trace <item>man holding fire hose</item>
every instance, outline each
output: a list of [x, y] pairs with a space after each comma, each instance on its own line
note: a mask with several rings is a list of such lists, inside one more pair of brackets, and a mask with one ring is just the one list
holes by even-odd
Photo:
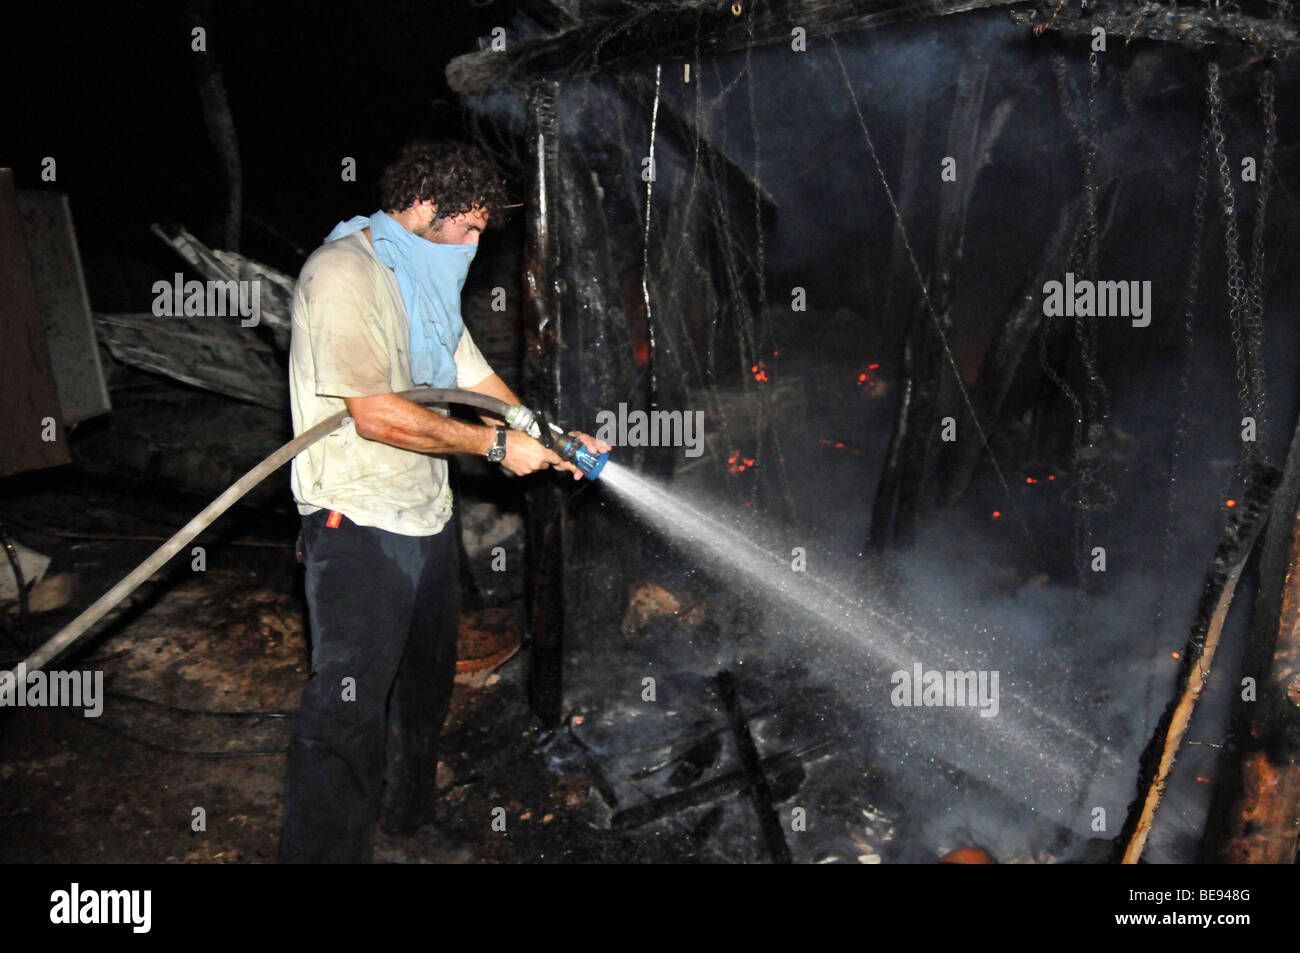
[[[458, 547], [451, 528], [452, 501], [443, 454], [480, 454], [518, 476], [549, 467], [582, 473], [530, 435], [498, 425], [466, 424], [397, 395], [418, 386], [463, 389], [518, 405], [519, 399], [485, 361], [460, 318], [460, 293], [483, 230], [504, 217], [505, 189], [485, 155], [470, 146], [422, 141], [407, 145], [381, 176], [381, 212], [340, 223], [305, 263], [294, 292], [290, 362], [291, 400], [295, 435], [346, 408], [350, 421], [294, 458], [291, 485], [303, 523], [297, 551], [305, 566], [313, 668], [293, 723], [280, 858], [287, 862], [369, 862], [376, 821], [394, 833], [409, 832], [429, 821], [435, 797], [438, 734], [450, 701], [456, 657], [459, 602]], [[609, 445], [575, 433], [587, 448], [608, 452]]]

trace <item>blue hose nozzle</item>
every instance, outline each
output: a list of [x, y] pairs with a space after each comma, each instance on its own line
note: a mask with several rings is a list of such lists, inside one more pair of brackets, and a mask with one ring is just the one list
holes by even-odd
[[609, 456], [608, 452], [598, 454], [591, 451], [577, 438], [564, 434], [567, 443], [556, 451], [561, 458], [574, 464], [584, 475], [586, 479], [593, 480], [597, 479]]

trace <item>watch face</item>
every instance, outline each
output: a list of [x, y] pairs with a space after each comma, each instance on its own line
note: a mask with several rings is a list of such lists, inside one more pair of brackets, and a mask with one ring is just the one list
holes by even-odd
[[506, 455], [506, 451], [504, 447], [500, 447], [494, 446], [488, 450], [486, 455], [489, 462], [495, 463], [499, 463], [503, 461]]

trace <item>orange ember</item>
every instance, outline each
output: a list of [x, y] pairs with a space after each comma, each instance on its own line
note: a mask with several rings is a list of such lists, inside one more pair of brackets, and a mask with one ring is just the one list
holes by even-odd
[[756, 462], [754, 459], [741, 457], [739, 451], [735, 451], [727, 460], [729, 472], [735, 474], [743, 472], [746, 469], [754, 466]]
[[975, 847], [956, 849], [944, 855], [937, 863], [943, 864], [997, 864], [996, 860], [985, 850]]

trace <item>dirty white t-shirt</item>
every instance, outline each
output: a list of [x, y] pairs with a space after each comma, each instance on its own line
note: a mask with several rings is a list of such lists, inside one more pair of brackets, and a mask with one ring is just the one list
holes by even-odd
[[[343, 398], [380, 395], [413, 389], [409, 365], [409, 324], [395, 274], [378, 259], [364, 233], [358, 232], [319, 247], [305, 263], [294, 291], [290, 356], [290, 393], [295, 436], [346, 408]], [[438, 534], [452, 514], [452, 502], [445, 459], [361, 438], [351, 421], [303, 451], [293, 460], [291, 482], [299, 512], [305, 515], [321, 509], [337, 510], [356, 523], [410, 536]], [[466, 328], [455, 353], [458, 387], [474, 386], [493, 373]]]

